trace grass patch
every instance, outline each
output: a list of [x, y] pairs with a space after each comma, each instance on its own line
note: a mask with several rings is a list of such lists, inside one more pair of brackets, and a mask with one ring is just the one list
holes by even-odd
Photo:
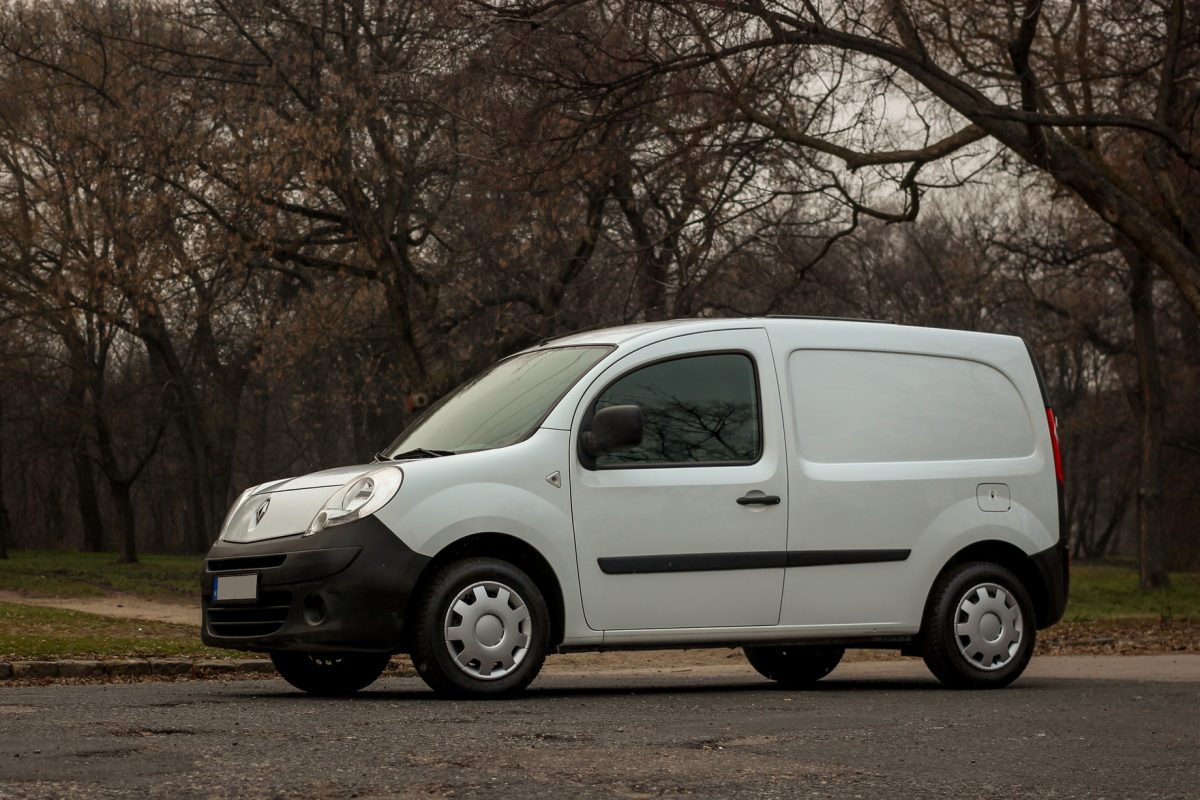
[[1065, 619], [1069, 621], [1118, 620], [1129, 619], [1158, 620], [1200, 621], [1200, 573], [1171, 573], [1171, 587], [1164, 590], [1145, 591], [1138, 589], [1138, 574], [1136, 567], [1106, 564], [1102, 565], [1076, 565], [1072, 566], [1070, 593]]
[[117, 564], [115, 553], [86, 553], [62, 551], [18, 551], [10, 554], [10, 559], [0, 561], [0, 589], [18, 591], [37, 596], [70, 598], [75, 597], [100, 596], [113, 592], [123, 592], [160, 600], [192, 600], [199, 594], [199, 577], [202, 570], [203, 555], [145, 555], [137, 564]]
[[0, 660], [34, 660], [68, 658], [95, 659], [134, 657], [239, 657], [238, 652], [205, 647], [201, 642], [198, 629], [192, 626], [122, 619], [68, 610], [27, 606], [10, 603], [0, 603]]

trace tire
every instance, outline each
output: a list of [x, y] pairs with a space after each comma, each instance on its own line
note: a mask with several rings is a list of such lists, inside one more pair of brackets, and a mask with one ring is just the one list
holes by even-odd
[[804, 688], [812, 685], [832, 672], [844, 655], [845, 648], [821, 646], [792, 646], [748, 647], [742, 648], [752, 667], [765, 677], [793, 688]]
[[501, 559], [480, 557], [450, 563], [433, 578], [420, 600], [414, 623], [412, 660], [419, 675], [436, 692], [444, 696], [486, 698], [510, 696], [523, 690], [538, 674], [546, 656], [550, 632], [550, 617], [544, 596], [532, 579], [518, 567]]
[[271, 658], [277, 670], [283, 678], [296, 688], [316, 696], [345, 696], [361, 690], [375, 681], [389, 664], [390, 653], [376, 653], [314, 654], [286, 652], [271, 652]]
[[987, 689], [1007, 686], [1023, 673], [1032, 655], [1036, 639], [1036, 620], [1029, 594], [1019, 579], [1009, 570], [997, 563], [975, 562], [948, 567], [936, 580], [927, 602], [920, 635], [922, 655], [929, 670], [947, 687], [966, 689]]

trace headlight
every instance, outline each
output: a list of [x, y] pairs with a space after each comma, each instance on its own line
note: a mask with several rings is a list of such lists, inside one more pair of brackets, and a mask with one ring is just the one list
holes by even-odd
[[248, 487], [236, 500], [230, 508], [221, 526], [218, 536], [218, 541], [223, 539], [231, 520], [242, 505], [256, 490], [260, 488], [263, 484]]
[[308, 536], [329, 528], [373, 515], [393, 498], [402, 483], [403, 473], [398, 467], [389, 466], [374, 470], [345, 484], [327, 500], [324, 507], [313, 519], [304, 535]]

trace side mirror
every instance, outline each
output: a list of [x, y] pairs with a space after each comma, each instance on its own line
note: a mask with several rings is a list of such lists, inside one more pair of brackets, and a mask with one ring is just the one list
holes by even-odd
[[592, 420], [591, 429], [583, 434], [582, 441], [585, 451], [590, 455], [594, 456], [612, 453], [640, 445], [642, 441], [644, 425], [642, 409], [637, 405], [618, 405], [604, 408], [596, 412]]

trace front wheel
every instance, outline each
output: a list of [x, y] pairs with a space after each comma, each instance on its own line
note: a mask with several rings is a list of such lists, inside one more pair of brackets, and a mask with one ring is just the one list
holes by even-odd
[[844, 654], [844, 648], [834, 647], [792, 645], [788, 646], [767, 646], [742, 648], [752, 667], [765, 677], [792, 688], [804, 688], [827, 676], [837, 666]]
[[389, 663], [390, 655], [386, 653], [315, 654], [284, 652], [272, 652], [271, 658], [279, 674], [296, 688], [316, 696], [343, 696], [359, 691], [374, 682], [382, 673]]
[[1035, 616], [1028, 593], [1018, 578], [1000, 564], [977, 562], [953, 566], [946, 570], [935, 583], [926, 607], [921, 633], [922, 655], [930, 671], [944, 684], [953, 688], [1000, 688], [1013, 682], [1024, 670], [1032, 657], [1036, 634]]
[[542, 593], [528, 574], [509, 562], [493, 558], [471, 558], [449, 564], [435, 576], [419, 603], [413, 633], [413, 662], [418, 674], [440, 695], [487, 698], [510, 695], [521, 691], [538, 675], [549, 646], [550, 616]]

